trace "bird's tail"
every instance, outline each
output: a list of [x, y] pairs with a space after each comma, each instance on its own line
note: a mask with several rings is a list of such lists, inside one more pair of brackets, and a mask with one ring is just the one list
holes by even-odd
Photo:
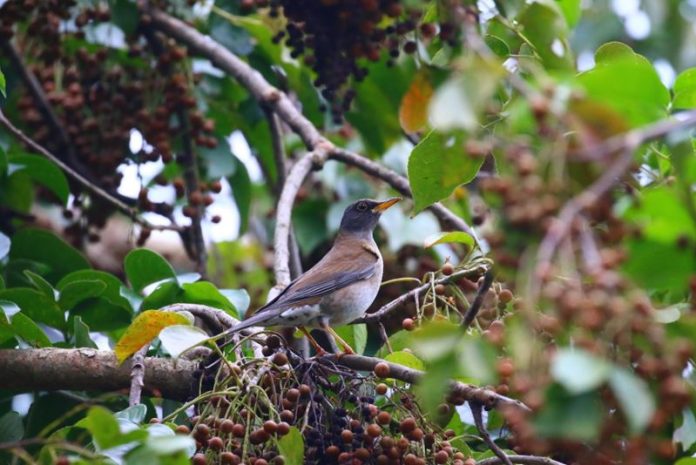
[[238, 332], [249, 328], [254, 326], [261, 325], [267, 319], [267, 315], [263, 314], [256, 313], [250, 317], [241, 321], [235, 325], [231, 328], [225, 331], [223, 334], [233, 334]]

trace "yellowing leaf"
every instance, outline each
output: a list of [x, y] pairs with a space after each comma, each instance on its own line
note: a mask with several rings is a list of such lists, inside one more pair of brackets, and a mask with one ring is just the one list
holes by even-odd
[[433, 88], [424, 73], [418, 73], [414, 78], [408, 90], [402, 99], [399, 111], [399, 120], [402, 128], [408, 133], [414, 133], [424, 128], [427, 122], [429, 102], [433, 94]]
[[163, 328], [174, 325], [183, 325], [190, 324], [189, 320], [184, 315], [174, 312], [155, 310], [149, 310], [139, 314], [126, 330], [114, 349], [117, 359], [121, 363], [148, 343], [158, 335]]

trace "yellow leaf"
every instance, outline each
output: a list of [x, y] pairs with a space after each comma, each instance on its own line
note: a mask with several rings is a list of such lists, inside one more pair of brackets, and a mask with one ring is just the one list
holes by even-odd
[[406, 133], [414, 133], [424, 128], [427, 122], [429, 103], [433, 94], [433, 89], [425, 73], [418, 73], [414, 78], [408, 90], [402, 99], [399, 111], [399, 119], [401, 126]]
[[187, 325], [191, 323], [184, 315], [174, 312], [155, 310], [147, 310], [137, 316], [127, 329], [116, 345], [114, 350], [119, 363], [121, 363], [148, 343], [158, 335], [163, 328], [174, 325]]

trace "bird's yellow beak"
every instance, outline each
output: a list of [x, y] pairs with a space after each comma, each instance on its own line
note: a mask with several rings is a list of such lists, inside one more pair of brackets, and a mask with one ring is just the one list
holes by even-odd
[[375, 206], [372, 210], [372, 212], [378, 213], [382, 213], [383, 212], [401, 200], [403, 200], [399, 197], [394, 197], [380, 203]]

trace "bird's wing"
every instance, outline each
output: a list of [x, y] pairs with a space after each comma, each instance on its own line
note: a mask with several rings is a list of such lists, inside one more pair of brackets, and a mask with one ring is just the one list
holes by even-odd
[[[295, 280], [270, 302], [256, 311], [253, 316], [255, 316], [275, 310], [283, 310], [295, 306], [316, 304], [324, 296], [359, 281], [367, 279], [374, 275], [379, 258], [370, 250], [359, 245], [355, 247], [332, 248], [330, 252], [312, 268]], [[329, 262], [331, 266], [327, 266]]]

